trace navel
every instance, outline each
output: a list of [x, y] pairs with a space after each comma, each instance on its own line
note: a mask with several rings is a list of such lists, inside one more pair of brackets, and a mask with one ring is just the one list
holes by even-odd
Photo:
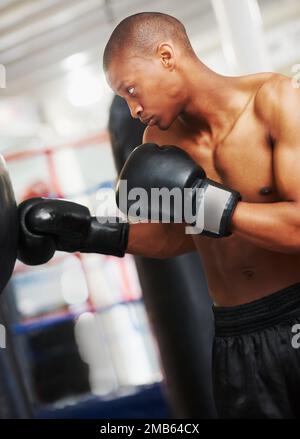
[[248, 269], [243, 269], [242, 271], [243, 277], [244, 275], [247, 279], [251, 279], [253, 278], [255, 274], [254, 270]]

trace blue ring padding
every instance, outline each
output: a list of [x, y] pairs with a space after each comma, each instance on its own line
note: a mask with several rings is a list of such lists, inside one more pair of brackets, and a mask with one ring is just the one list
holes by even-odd
[[[173, 419], [172, 411], [166, 398], [165, 386], [163, 382], [157, 382], [149, 385], [136, 386], [136, 392], [131, 395], [121, 396], [112, 395], [111, 399], [105, 399], [100, 397], [92, 396], [73, 405], [67, 405], [62, 408], [55, 408], [50, 405], [39, 407], [35, 410], [34, 415], [35, 420], [40, 419], [103, 419], [106, 421], [112, 419], [156, 419]], [[95, 422], [95, 429], [99, 430], [99, 425]], [[85, 425], [85, 433], [89, 431]], [[125, 435], [115, 435], [118, 437]]]
[[[32, 332], [32, 331], [46, 328], [68, 321], [75, 319], [85, 312], [72, 313], [69, 313], [63, 316], [49, 317], [50, 318], [41, 319], [37, 321], [30, 323], [14, 323], [10, 325], [11, 331], [14, 335], [20, 335]], [[105, 313], [118, 306], [127, 306], [131, 304], [143, 303], [143, 299], [132, 299], [134, 300], [116, 302], [116, 303], [103, 307], [96, 308], [94, 312]], [[140, 327], [135, 329], [140, 330]]]

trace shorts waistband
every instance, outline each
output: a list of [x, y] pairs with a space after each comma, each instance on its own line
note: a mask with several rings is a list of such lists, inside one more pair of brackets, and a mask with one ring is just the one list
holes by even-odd
[[300, 316], [300, 282], [294, 284], [262, 298], [249, 303], [231, 307], [223, 307], [213, 306], [213, 311], [215, 319], [215, 336], [232, 336], [252, 332], [272, 326], [290, 320], [297, 315]]

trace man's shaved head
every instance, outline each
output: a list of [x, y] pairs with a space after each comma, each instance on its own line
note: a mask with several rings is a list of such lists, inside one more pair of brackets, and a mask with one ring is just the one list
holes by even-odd
[[184, 50], [186, 54], [195, 55], [185, 29], [181, 22], [175, 18], [169, 15], [157, 12], [144, 12], [129, 16], [120, 22], [114, 30], [104, 50], [103, 63], [104, 72], [108, 70], [111, 61], [122, 54], [127, 53], [133, 56], [148, 57], [153, 55], [158, 44], [164, 41], [171, 41]]

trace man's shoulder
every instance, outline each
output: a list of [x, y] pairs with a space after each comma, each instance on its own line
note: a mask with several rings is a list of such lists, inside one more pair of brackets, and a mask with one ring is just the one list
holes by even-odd
[[255, 96], [254, 105], [255, 112], [262, 121], [266, 123], [271, 127], [272, 127], [274, 121], [279, 117], [281, 109], [284, 108], [284, 103], [292, 98], [290, 97], [296, 93], [292, 83], [292, 79], [284, 75], [273, 73], [261, 85], [258, 89]]

